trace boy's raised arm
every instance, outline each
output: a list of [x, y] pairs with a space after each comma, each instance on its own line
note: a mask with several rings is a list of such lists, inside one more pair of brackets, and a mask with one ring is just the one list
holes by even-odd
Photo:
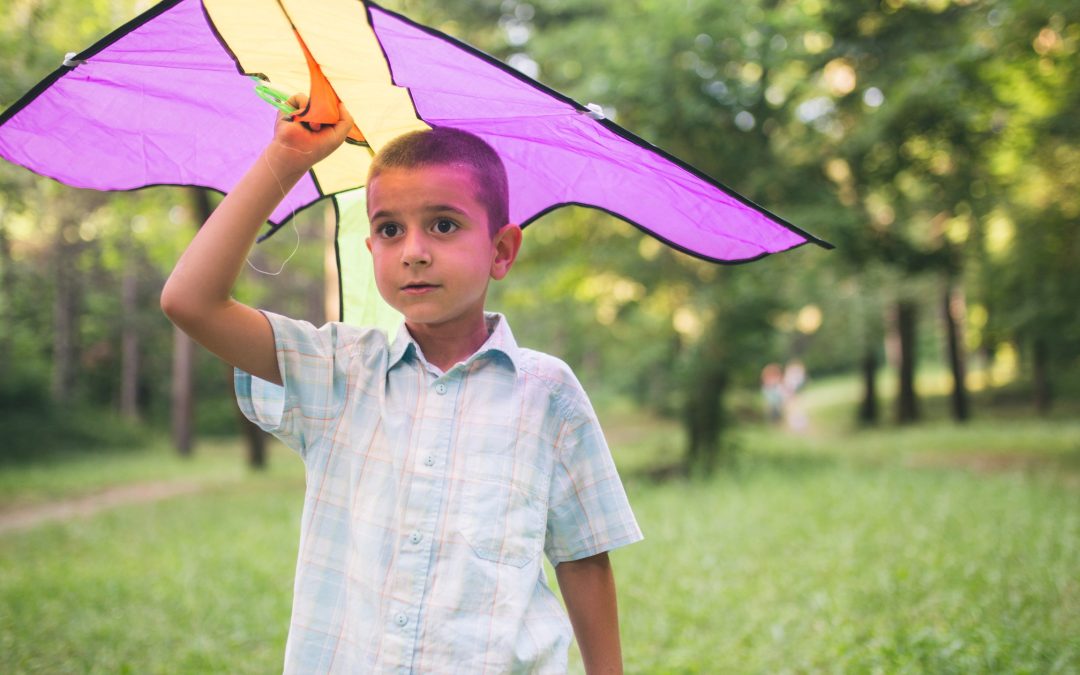
[[[228, 363], [262, 379], [280, 384], [282, 380], [278, 369], [272, 330], [267, 320], [260, 312], [233, 299], [231, 293], [258, 231], [284, 196], [314, 164], [338, 148], [354, 123], [348, 112], [341, 106], [342, 119], [332, 127], [310, 128], [281, 119], [277, 121], [273, 140], [245, 175], [215, 210], [180, 258], [164, 287], [161, 298], [162, 309], [173, 322], [196, 341]], [[297, 108], [307, 104], [304, 95], [297, 95], [289, 100]]]

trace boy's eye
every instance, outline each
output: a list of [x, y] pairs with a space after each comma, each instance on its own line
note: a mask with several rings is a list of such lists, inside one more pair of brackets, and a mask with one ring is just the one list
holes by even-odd
[[401, 227], [394, 223], [387, 223], [380, 226], [377, 230], [378, 233], [384, 237], [391, 238], [398, 236], [401, 232]]
[[459, 226], [451, 220], [445, 219], [439, 219], [434, 225], [434, 230], [441, 234], [448, 234], [456, 230]]

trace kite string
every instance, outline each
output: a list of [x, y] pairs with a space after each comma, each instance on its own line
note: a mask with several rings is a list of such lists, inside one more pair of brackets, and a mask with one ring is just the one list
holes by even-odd
[[[269, 272], [261, 269], [252, 263], [249, 255], [246, 260], [247, 264], [254, 270], [264, 275], [273, 276], [277, 276], [281, 274], [285, 267], [297, 252], [300, 244], [300, 235], [295, 218], [296, 212], [294, 207], [290, 214], [289, 219], [295, 234], [296, 239], [293, 250], [282, 263], [277, 272]], [[287, 194], [283, 186], [264, 153], [262, 157], [267, 167], [281, 191], [283, 200], [287, 198]]]

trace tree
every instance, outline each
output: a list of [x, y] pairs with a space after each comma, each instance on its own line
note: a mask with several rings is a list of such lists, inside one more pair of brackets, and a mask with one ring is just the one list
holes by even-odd
[[994, 58], [983, 67], [983, 75], [998, 104], [989, 118], [996, 132], [985, 153], [991, 171], [984, 190], [996, 197], [994, 207], [979, 234], [980, 253], [986, 261], [982, 292], [990, 314], [986, 334], [1015, 341], [1026, 354], [1035, 408], [1045, 414], [1052, 405], [1055, 378], [1077, 365], [1080, 354], [1080, 320], [1075, 309], [1080, 280], [1076, 265], [1080, 250], [1080, 125], [1075, 115], [1080, 99], [1076, 30], [1080, 17], [1080, 2], [1047, 3], [1037, 0], [991, 3], [994, 20], [987, 39], [993, 41]]

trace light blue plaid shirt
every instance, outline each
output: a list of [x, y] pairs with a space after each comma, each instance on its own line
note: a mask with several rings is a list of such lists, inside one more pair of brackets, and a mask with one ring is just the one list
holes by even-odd
[[555, 564], [595, 555], [642, 539], [591, 404], [568, 366], [551, 356], [518, 347], [503, 317], [488, 314], [490, 338], [472, 357], [445, 373], [428, 363], [403, 325], [391, 344], [382, 331], [332, 323], [316, 329], [313, 325], [266, 313], [274, 330], [282, 387], [236, 371], [236, 393], [243, 414], [296, 450], [306, 466], [306, 491], [285, 672], [302, 672], [564, 673], [572, 632], [563, 608], [546, 581], [541, 551]]

